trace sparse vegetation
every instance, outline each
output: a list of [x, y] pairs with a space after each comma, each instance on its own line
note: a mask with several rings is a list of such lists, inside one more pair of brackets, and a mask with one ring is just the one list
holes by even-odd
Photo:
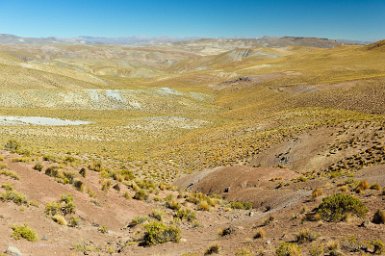
[[377, 210], [374, 215], [372, 221], [373, 223], [378, 224], [385, 224], [385, 211], [383, 210]]
[[293, 243], [282, 242], [276, 250], [276, 255], [279, 256], [301, 256], [302, 254], [301, 250], [299, 246]]
[[337, 194], [324, 198], [322, 202], [319, 206], [316, 212], [326, 221], [332, 221], [336, 222], [338, 221], [342, 221], [347, 214], [353, 214], [359, 217], [364, 217], [368, 210], [364, 204], [357, 198], [347, 194]]
[[266, 237], [266, 231], [262, 228], [258, 228], [254, 237], [254, 239], [262, 239]]
[[174, 226], [168, 226], [161, 222], [155, 221], [154, 221], [145, 225], [145, 229], [146, 231], [143, 239], [143, 243], [145, 246], [149, 246], [153, 245], [160, 244], [167, 242], [179, 242], [181, 236], [180, 232], [181, 233], [180, 229]]
[[3, 201], [10, 201], [18, 205], [28, 205], [28, 203], [27, 199], [25, 195], [14, 190], [12, 186], [8, 184], [4, 184], [3, 183], [2, 188], [6, 191], [0, 194], [0, 200]]
[[5, 170], [0, 170], [0, 175], [6, 176], [11, 178], [15, 180], [19, 180], [19, 176], [13, 171]]
[[239, 209], [248, 210], [252, 209], [253, 204], [249, 202], [245, 202], [233, 201], [235, 202], [230, 202], [230, 207], [233, 209]]
[[9, 140], [4, 146], [4, 149], [12, 152], [16, 152], [21, 148], [21, 144], [17, 141], [13, 139]]
[[296, 236], [296, 241], [301, 244], [304, 243], [312, 242], [316, 240], [319, 235], [317, 233], [310, 231], [312, 230], [306, 229], [302, 229]]
[[24, 224], [25, 225], [16, 225], [12, 226], [13, 234], [12, 232], [12, 237], [17, 240], [22, 239], [24, 239], [31, 242], [36, 241], [38, 240], [38, 236], [36, 232], [30, 227], [28, 225]]
[[216, 244], [215, 245], [211, 245], [206, 251], [204, 255], [209, 255], [218, 254], [220, 251], [220, 246]]

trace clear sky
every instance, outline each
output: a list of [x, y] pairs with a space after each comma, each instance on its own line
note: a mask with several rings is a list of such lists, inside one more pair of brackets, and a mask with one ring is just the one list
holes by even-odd
[[313, 36], [340, 39], [367, 40], [376, 40], [385, 38], [385, 0], [232, 0], [0, 0], [0, 33], [8, 33], [22, 36], [43, 37], [47, 36], [68, 37], [75, 37], [80, 35], [114, 37], [136, 36], [155, 37], [161, 36], [180, 37], [259, 37], [264, 35], [277, 36], [289, 35], [294, 36]]

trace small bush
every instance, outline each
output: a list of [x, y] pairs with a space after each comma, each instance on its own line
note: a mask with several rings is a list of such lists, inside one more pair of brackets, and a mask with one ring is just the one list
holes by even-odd
[[68, 226], [73, 227], [79, 227], [80, 221], [80, 219], [76, 217], [73, 216], [69, 219]]
[[98, 232], [102, 233], [103, 234], [109, 233], [108, 232], [108, 228], [106, 226], [102, 225], [98, 227]]
[[323, 219], [330, 222], [333, 221], [333, 222], [342, 221], [347, 213], [353, 214], [359, 217], [364, 217], [368, 210], [364, 204], [357, 198], [347, 194], [339, 194], [341, 193], [324, 198], [316, 211], [319, 213]]
[[235, 232], [235, 228], [231, 226], [229, 227], [228, 227], [222, 230], [223, 231], [219, 234], [222, 236], [227, 236], [233, 234]]
[[323, 193], [323, 192], [322, 188], [317, 188], [313, 190], [312, 193], [312, 198], [314, 199], [322, 195]]
[[230, 208], [235, 209], [239, 209], [248, 210], [252, 209], [253, 205], [251, 202], [247, 202], [233, 201], [234, 202], [230, 202]]
[[73, 186], [79, 191], [83, 192], [84, 190], [84, 184], [81, 180], [77, 179], [76, 178], [73, 182]]
[[14, 190], [13, 189], [9, 184], [3, 184], [3, 186], [2, 186], [6, 191], [0, 194], [0, 200], [3, 201], [9, 201], [14, 203], [18, 205], [28, 205], [28, 203], [27, 199], [25, 195]]
[[133, 173], [131, 171], [127, 170], [119, 170], [121, 171], [116, 171], [116, 172], [112, 174], [112, 178], [120, 182], [133, 180], [135, 177]]
[[274, 217], [272, 216], [268, 216], [270, 217], [266, 218], [260, 226], [266, 226], [273, 222], [274, 221]]
[[68, 214], [72, 214], [75, 213], [76, 206], [75, 205], [73, 201], [73, 197], [69, 195], [63, 195], [61, 199], [58, 201], [46, 203], [45, 211], [46, 215], [50, 216], [54, 216], [55, 215], [60, 214], [64, 216]]
[[370, 243], [370, 244], [372, 248], [373, 254], [379, 255], [383, 255], [385, 252], [385, 245], [383, 241], [379, 240], [375, 240], [371, 242]]
[[51, 177], [58, 177], [60, 172], [58, 167], [56, 166], [52, 166], [48, 167], [45, 171], [45, 174]]
[[318, 237], [318, 234], [309, 230], [310, 229], [302, 229], [296, 236], [296, 241], [299, 243], [303, 243], [315, 241]]
[[208, 211], [210, 210], [210, 206], [207, 201], [203, 200], [205, 201], [201, 201], [198, 206], [198, 210], [204, 211]]
[[279, 256], [298, 256], [302, 255], [300, 247], [298, 245], [291, 243], [284, 242], [280, 244], [280, 245], [276, 250], [276, 255]]
[[15, 152], [21, 148], [21, 144], [17, 141], [13, 139], [9, 140], [4, 146], [4, 149], [12, 152]]
[[151, 217], [159, 221], [162, 221], [164, 215], [164, 211], [163, 211], [159, 209], [154, 209], [150, 215], [150, 217]]
[[383, 210], [377, 210], [373, 217], [372, 222], [376, 224], [385, 224], [385, 211]]
[[80, 169], [79, 174], [83, 177], [85, 178], [86, 176], [86, 170], [84, 167]]
[[336, 240], [329, 240], [326, 244], [326, 248], [325, 248], [327, 253], [332, 256], [335, 255], [340, 255], [339, 251], [340, 247], [340, 243]]
[[61, 206], [61, 210], [63, 214], [64, 215], [71, 214], [75, 213], [76, 206], [75, 206], [73, 198], [71, 195], [63, 195], [60, 200]]
[[218, 245], [211, 245], [206, 251], [204, 255], [208, 255], [217, 254], [220, 252], [220, 246]]
[[254, 235], [254, 239], [259, 239], [263, 238], [262, 239], [266, 237], [266, 231], [262, 228], [258, 228], [256, 234]]
[[167, 202], [166, 203], [166, 207], [172, 210], [177, 210], [181, 209], [181, 206], [178, 201], [174, 200], [172, 200]]
[[138, 216], [134, 217], [128, 226], [129, 227], [134, 227], [140, 224], [142, 224], [148, 221], [150, 219], [146, 216]]
[[145, 190], [141, 189], [139, 190], [138, 190], [135, 194], [133, 198], [137, 200], [143, 200], [141, 201], [147, 200], [149, 196], [147, 192]]
[[8, 170], [0, 170], [0, 175], [6, 176], [11, 178], [15, 180], [19, 180], [19, 176], [16, 173], [16, 172]]
[[181, 237], [181, 233], [180, 229], [174, 226], [168, 226], [162, 223], [157, 221], [152, 222], [145, 225], [145, 233], [143, 241], [144, 246], [149, 246], [153, 245], [160, 244], [167, 242], [179, 242]]
[[25, 224], [23, 225], [14, 225], [12, 228], [13, 231], [12, 236], [14, 239], [19, 240], [22, 238], [28, 241], [37, 241], [38, 239], [37, 233], [31, 228]]
[[100, 162], [92, 162], [88, 167], [88, 169], [92, 170], [96, 172], [101, 172], [103, 170], [102, 163]]
[[370, 187], [371, 190], [375, 190], [380, 191], [382, 189], [380, 185], [378, 184], [374, 184], [370, 186]]
[[65, 217], [59, 214], [55, 214], [57, 215], [52, 216], [52, 220], [57, 223], [61, 225], [67, 225], [67, 222], [65, 218], [63, 218]]
[[174, 217], [179, 219], [183, 221], [184, 220], [191, 222], [195, 220], [196, 219], [196, 215], [194, 211], [191, 210], [186, 208], [187, 209], [177, 209], [179, 210], [175, 213]]
[[360, 181], [356, 188], [355, 187], [355, 191], [358, 193], [362, 193], [360, 192], [367, 190], [369, 188], [369, 184], [368, 181], [364, 180], [366, 181]]
[[33, 169], [39, 171], [40, 173], [43, 169], [43, 165], [40, 163], [36, 163], [33, 168]]
[[106, 179], [102, 181], [102, 185], [101, 190], [104, 191], [108, 191], [112, 185], [112, 184], [111, 180], [107, 179]]
[[322, 244], [314, 244], [310, 247], [309, 251], [309, 255], [312, 256], [320, 256], [324, 255], [324, 248]]

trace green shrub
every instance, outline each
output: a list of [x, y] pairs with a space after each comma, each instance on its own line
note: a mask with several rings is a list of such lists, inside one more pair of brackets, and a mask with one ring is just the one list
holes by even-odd
[[130, 227], [134, 227], [145, 222], [149, 220], [150, 219], [146, 216], [137, 216], [133, 218], [128, 226]]
[[167, 202], [166, 203], [166, 207], [172, 210], [177, 210], [181, 209], [181, 206], [178, 201], [174, 200], [172, 200]]
[[33, 169], [39, 171], [40, 173], [43, 169], [43, 165], [40, 163], [36, 163], [33, 168]]
[[64, 171], [62, 174], [63, 175], [62, 179], [63, 179], [64, 184], [73, 184], [75, 177], [75, 173], [71, 172]]
[[312, 198], [314, 199], [322, 195], [323, 193], [323, 189], [321, 188], [317, 188], [313, 190], [312, 193]]
[[321, 218], [329, 222], [333, 221], [335, 222], [344, 220], [346, 214], [353, 214], [359, 217], [364, 217], [368, 210], [364, 204], [357, 198], [351, 195], [338, 193], [334, 195], [324, 198], [316, 211], [321, 215]]
[[9, 140], [4, 146], [4, 149], [12, 152], [15, 152], [21, 148], [21, 144], [17, 141], [13, 139]]
[[174, 216], [174, 217], [179, 219], [183, 221], [184, 220], [191, 222], [195, 220], [196, 219], [196, 215], [195, 212], [189, 209], [184, 209], [180, 208], [182, 209], [178, 209]]
[[77, 179], [74, 179], [73, 184], [74, 187], [79, 191], [83, 192], [84, 190], [84, 184], [81, 180]]
[[100, 226], [99, 226], [97, 230], [99, 230], [97, 231], [103, 234], [107, 234], [108, 233], [108, 229], [107, 226], [102, 225]]
[[73, 227], [79, 227], [80, 219], [78, 217], [72, 216], [71, 216], [70, 220], [69, 218], [68, 226]]
[[0, 175], [6, 176], [11, 178], [15, 180], [19, 180], [19, 177], [16, 172], [8, 170], [0, 170]]
[[318, 237], [318, 234], [309, 230], [310, 229], [302, 229], [296, 236], [296, 241], [299, 243], [303, 243], [315, 241]]
[[67, 225], [67, 222], [65, 218], [63, 218], [65, 217], [59, 214], [54, 214], [56, 215], [52, 216], [52, 220], [57, 223], [61, 225]]
[[149, 195], [148, 194], [145, 190], [141, 189], [139, 190], [138, 190], [135, 194], [133, 198], [137, 200], [143, 200], [143, 201], [148, 199]]
[[252, 209], [253, 205], [251, 202], [247, 202], [233, 201], [234, 202], [230, 202], [230, 208], [235, 209], [239, 209], [248, 210]]
[[151, 217], [159, 221], [162, 221], [164, 215], [164, 211], [163, 211], [159, 209], [154, 209], [150, 215], [150, 217]]
[[198, 210], [204, 211], [208, 211], [210, 210], [210, 206], [207, 201], [204, 200], [202, 201], [198, 204]]
[[380, 185], [378, 184], [374, 184], [370, 186], [370, 189], [380, 191], [382, 189]]
[[102, 163], [100, 162], [92, 162], [88, 167], [88, 169], [92, 170], [96, 172], [101, 172], [103, 170]]
[[45, 174], [51, 177], [58, 177], [59, 175], [59, 168], [56, 166], [52, 166], [48, 167], [45, 171]]
[[179, 242], [181, 237], [181, 233], [180, 229], [174, 226], [168, 226], [163, 223], [157, 221], [153, 221], [145, 225], [145, 234], [143, 239], [143, 243], [145, 246], [149, 246], [153, 245], [160, 244], [167, 242]]
[[279, 256], [298, 256], [302, 255], [300, 247], [296, 244], [284, 242], [280, 244], [280, 245], [276, 250], [276, 255]]
[[309, 251], [309, 255], [312, 256], [320, 256], [324, 255], [324, 246], [321, 244], [314, 244], [310, 247]]
[[12, 191], [13, 189], [12, 185], [8, 183], [5, 183], [1, 185], [1, 189], [2, 188], [7, 191]]
[[108, 191], [112, 185], [112, 183], [110, 179], [106, 179], [102, 181], [102, 185], [101, 190], [104, 191]]
[[25, 224], [23, 225], [14, 225], [12, 228], [13, 231], [12, 236], [14, 239], [18, 240], [22, 238], [27, 240], [28, 241], [37, 241], [38, 239], [37, 233], [31, 228]]
[[133, 173], [131, 171], [127, 170], [119, 170], [121, 171], [116, 171], [112, 174], [112, 178], [120, 182], [133, 180], [135, 177]]
[[27, 199], [25, 195], [14, 190], [13, 189], [11, 185], [7, 184], [3, 184], [2, 187], [4, 190], [5, 188], [5, 192], [1, 193], [0, 196], [0, 200], [3, 201], [9, 201], [14, 203], [18, 205], [28, 205], [28, 203]]
[[75, 205], [73, 199], [73, 197], [69, 195], [63, 195], [59, 201], [51, 202], [47, 203], [46, 207], [45, 208], [45, 213], [50, 216], [53, 216], [57, 214], [68, 215], [66, 214], [71, 214], [75, 213], [76, 206]]
[[373, 254], [379, 255], [383, 255], [385, 251], [385, 245], [383, 241], [381, 240], [373, 240], [375, 241], [371, 241], [370, 244], [372, 248]]

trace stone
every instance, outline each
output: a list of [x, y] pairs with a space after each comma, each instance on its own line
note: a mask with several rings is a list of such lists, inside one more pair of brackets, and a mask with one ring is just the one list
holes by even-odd
[[5, 251], [6, 255], [15, 256], [22, 256], [22, 254], [19, 249], [13, 246], [8, 246], [7, 250]]

